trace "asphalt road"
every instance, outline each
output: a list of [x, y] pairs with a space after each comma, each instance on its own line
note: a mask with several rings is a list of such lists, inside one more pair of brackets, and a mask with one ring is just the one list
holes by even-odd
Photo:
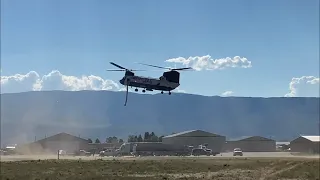
[[[222, 153], [216, 156], [201, 156], [197, 157], [191, 156], [186, 157], [168, 156], [159, 156], [137, 157], [133, 157], [129, 156], [123, 157], [103, 157], [102, 159], [106, 160], [110, 160], [115, 159], [122, 160], [139, 159], [144, 160], [155, 159], [153, 160], [160, 159], [169, 159], [190, 158], [206, 158], [204, 159], [213, 158], [228, 158], [233, 157], [233, 156], [232, 152], [228, 153]], [[289, 153], [291, 152], [244, 152], [242, 157], [237, 156], [236, 158], [254, 157], [261, 158], [318, 158], [319, 160], [319, 155], [309, 156], [296, 156]], [[7, 155], [5, 156], [0, 156], [0, 161], [12, 161], [31, 160], [35, 160], [56, 159], [59, 157], [56, 155]], [[91, 160], [100, 159], [102, 158], [97, 155], [93, 156], [91, 156], [87, 157], [83, 156], [75, 156], [77, 157], [71, 156], [60, 156], [60, 159], [65, 159], [76, 160], [80, 159], [85, 160]]]

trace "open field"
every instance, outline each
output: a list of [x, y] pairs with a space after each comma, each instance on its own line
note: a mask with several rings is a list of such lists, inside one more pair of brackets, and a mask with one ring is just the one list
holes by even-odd
[[[314, 180], [319, 179], [319, 159], [303, 158], [274, 158], [267, 157], [263, 158], [253, 157], [219, 157], [214, 158], [200, 157], [191, 157], [187, 158], [171, 157], [162, 158], [158, 157], [152, 157], [136, 158], [128, 157], [126, 158], [106, 158], [94, 160], [69, 160], [65, 159], [55, 160], [37, 160], [1, 162], [1, 173], [2, 179], [45, 179], [97, 179], [131, 180], [144, 180], [185, 179], [218, 179], [222, 180], [227, 179], [246, 179], [259, 180], [266, 179], [310, 179]], [[156, 158], [151, 161], [150, 158]], [[81, 159], [91, 158], [85, 157]]]

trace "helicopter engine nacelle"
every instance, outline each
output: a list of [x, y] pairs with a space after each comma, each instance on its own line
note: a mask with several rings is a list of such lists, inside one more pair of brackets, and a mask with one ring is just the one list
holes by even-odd
[[175, 83], [179, 83], [180, 77], [180, 73], [176, 71], [167, 71], [169, 72], [164, 72], [163, 75], [167, 81]]
[[158, 79], [162, 80], [166, 80], [167, 79], [163, 76], [162, 76]]

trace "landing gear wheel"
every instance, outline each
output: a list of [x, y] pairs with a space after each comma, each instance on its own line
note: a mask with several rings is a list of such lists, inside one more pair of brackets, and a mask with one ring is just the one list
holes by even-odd
[[161, 91], [161, 95], [162, 94], [165, 92]]
[[142, 90], [143, 93], [147, 92], [145, 91], [147, 90]]
[[169, 95], [171, 95], [171, 92], [169, 90]]
[[138, 92], [138, 89], [135, 89], [135, 92]]

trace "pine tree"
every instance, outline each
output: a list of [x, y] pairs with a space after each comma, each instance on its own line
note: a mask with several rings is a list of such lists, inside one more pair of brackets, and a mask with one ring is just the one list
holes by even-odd
[[149, 141], [150, 136], [149, 132], [145, 132], [144, 137], [144, 141], [147, 142]]
[[143, 139], [141, 134], [140, 134], [137, 139], [138, 142], [143, 142]]

